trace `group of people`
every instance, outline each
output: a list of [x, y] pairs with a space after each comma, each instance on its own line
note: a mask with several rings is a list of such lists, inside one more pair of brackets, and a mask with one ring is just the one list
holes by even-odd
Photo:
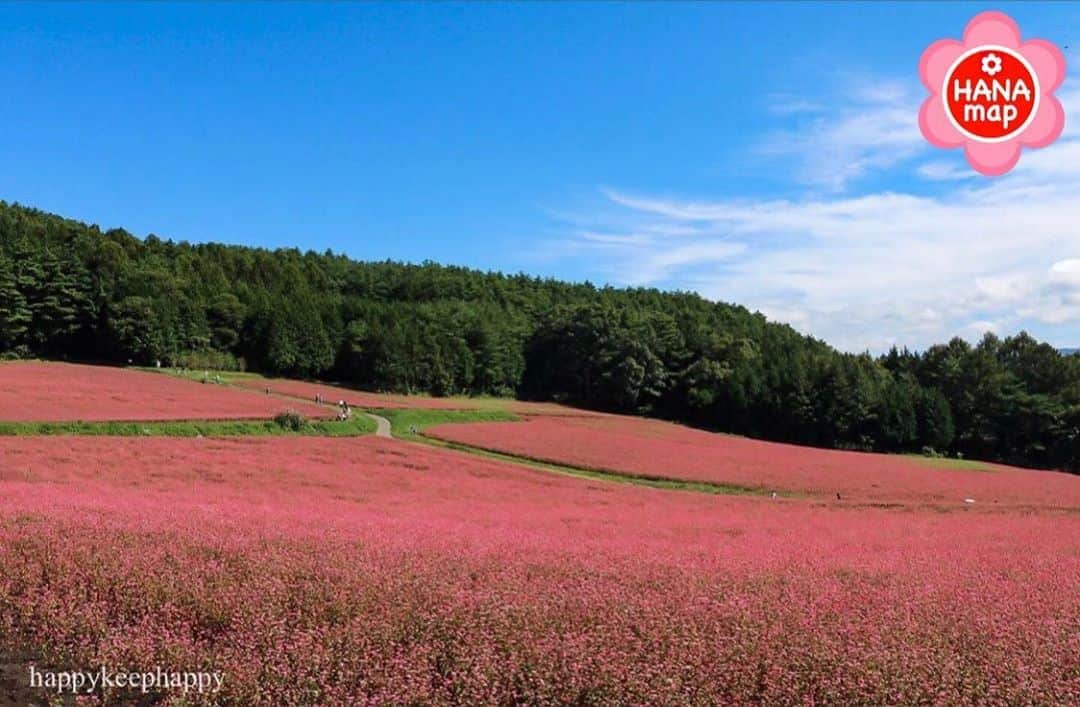
[[[351, 418], [351, 408], [345, 400], [339, 400], [337, 404], [339, 409], [339, 412], [337, 418], [340, 421], [345, 421]], [[315, 394], [315, 403], [320, 405], [325, 404], [325, 397], [321, 394]]]
[[339, 412], [338, 417], [339, 421], [347, 421], [351, 416], [351, 409], [348, 403], [344, 400], [340, 400], [338, 404], [339, 406]]
[[[344, 400], [339, 400], [337, 404], [339, 411], [337, 417], [338, 421], [346, 421], [351, 418], [351, 406]], [[318, 405], [326, 404], [326, 398], [320, 393], [316, 393], [314, 397], [314, 402]], [[271, 395], [271, 389], [267, 386], [265, 389], [265, 395]]]

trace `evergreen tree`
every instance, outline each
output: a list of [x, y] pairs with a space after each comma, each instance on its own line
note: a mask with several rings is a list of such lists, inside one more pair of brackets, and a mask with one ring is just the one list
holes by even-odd
[[0, 255], [0, 351], [12, 351], [21, 345], [32, 321], [31, 313], [25, 298], [19, 288], [15, 272], [9, 259]]

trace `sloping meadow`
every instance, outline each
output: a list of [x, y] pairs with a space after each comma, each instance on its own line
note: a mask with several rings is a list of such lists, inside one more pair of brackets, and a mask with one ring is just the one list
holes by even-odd
[[877, 503], [967, 505], [969, 499], [976, 504], [1080, 510], [1080, 476], [1056, 472], [1026, 470], [1001, 465], [811, 448], [716, 434], [659, 421], [619, 416], [598, 416], [586, 418], [535, 416], [523, 421], [438, 425], [425, 431], [432, 437], [469, 446], [559, 464], [636, 476], [737, 486], [767, 494], [774, 491], [816, 498]]
[[333, 415], [333, 410], [298, 401], [294, 402], [212, 383], [202, 383], [161, 374], [121, 368], [49, 362], [2, 362], [0, 366], [0, 422], [134, 421], [266, 419], [291, 407], [307, 417], [326, 417]]
[[1079, 699], [1080, 518], [1069, 512], [914, 512], [672, 492], [563, 477], [436, 449], [372, 438], [152, 439], [63, 437], [50, 440], [0, 438], [0, 644], [33, 648], [72, 668], [102, 666], [225, 671], [224, 693], [186, 700], [233, 704], [809, 704], [1076, 704]]

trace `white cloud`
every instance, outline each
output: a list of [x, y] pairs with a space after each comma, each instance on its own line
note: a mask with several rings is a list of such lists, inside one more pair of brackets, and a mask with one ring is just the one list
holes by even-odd
[[835, 191], [843, 190], [851, 182], [874, 170], [891, 167], [918, 154], [925, 145], [917, 124], [917, 113], [921, 98], [917, 90], [907, 84], [895, 82], [865, 81], [845, 87], [843, 94], [847, 97], [836, 110], [826, 111], [818, 105], [787, 96], [777, 97], [772, 107], [774, 113], [797, 117], [795, 126], [769, 135], [760, 147], [761, 154], [774, 157], [793, 158], [797, 166], [795, 176], [802, 183]]
[[1050, 281], [1063, 284], [1070, 286], [1080, 287], [1080, 259], [1076, 258], [1071, 258], [1054, 263], [1050, 269]]
[[978, 177], [978, 174], [969, 168], [964, 168], [953, 162], [941, 161], [930, 161], [919, 166], [916, 171], [918, 175], [925, 179], [937, 181], [971, 179]]
[[[1014, 173], [992, 180], [981, 177], [962, 179], [964, 172], [941, 158], [906, 167], [913, 188], [852, 195], [834, 192], [793, 199], [722, 198], [702, 201], [607, 190], [604, 206], [575, 240], [578, 255], [584, 247], [595, 269], [615, 283], [693, 289], [712, 299], [741, 303], [847, 350], [882, 350], [895, 343], [917, 348], [958, 335], [971, 339], [988, 330], [1006, 334], [1028, 327], [1059, 345], [1080, 345], [1080, 197], [1080, 131], [1068, 128], [1060, 142], [1041, 151], [1026, 151]], [[833, 128], [808, 135], [835, 142], [835, 164], [818, 163], [818, 175], [842, 186], [853, 175], [893, 165], [908, 155], [930, 150], [905, 135], [884, 139], [890, 129], [914, 118], [912, 112], [887, 118], [884, 126], [842, 115], [842, 124], [854, 129], [848, 142]], [[908, 94], [887, 86], [866, 99], [873, 105], [894, 106]], [[1067, 112], [1080, 113], [1080, 91], [1063, 96]], [[812, 154], [792, 154], [802, 165]], [[922, 186], [932, 186], [936, 191], [928, 196]]]
[[992, 333], [997, 334], [999, 330], [998, 326], [995, 322], [989, 321], [981, 320], [969, 324], [967, 328], [978, 335], [983, 335], [987, 333]]
[[771, 113], [782, 116], [813, 113], [819, 113], [823, 108], [820, 103], [806, 99], [800, 96], [783, 93], [771, 95], [768, 107]]

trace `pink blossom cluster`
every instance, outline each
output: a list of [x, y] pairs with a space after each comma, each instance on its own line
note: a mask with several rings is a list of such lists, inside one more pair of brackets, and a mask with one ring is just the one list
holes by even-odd
[[331, 416], [333, 411], [311, 405], [294, 403], [269, 396], [261, 396], [220, 385], [206, 384], [160, 374], [121, 368], [49, 362], [0, 362], [0, 421], [68, 422], [73, 421], [164, 421], [189, 420], [264, 419], [291, 407], [310, 417]]
[[0, 646], [29, 647], [71, 666], [148, 666], [225, 671], [225, 705], [452, 704], [1077, 704], [1080, 700], [1080, 518], [1074, 512], [983, 507], [929, 512], [675, 492], [570, 478], [392, 440], [293, 438], [59, 438], [0, 438]]
[[993, 464], [958, 466], [932, 459], [812, 448], [711, 433], [653, 420], [615, 416], [588, 418], [535, 417], [522, 422], [501, 422], [441, 425], [430, 428], [428, 434], [441, 439], [538, 460], [640, 476], [743, 486], [764, 492], [775, 491], [829, 499], [840, 493], [842, 499], [880, 503], [964, 504], [967, 498], [984, 505], [1051, 507], [1076, 510], [1080, 507], [1080, 477], [1064, 473], [1028, 470]]

